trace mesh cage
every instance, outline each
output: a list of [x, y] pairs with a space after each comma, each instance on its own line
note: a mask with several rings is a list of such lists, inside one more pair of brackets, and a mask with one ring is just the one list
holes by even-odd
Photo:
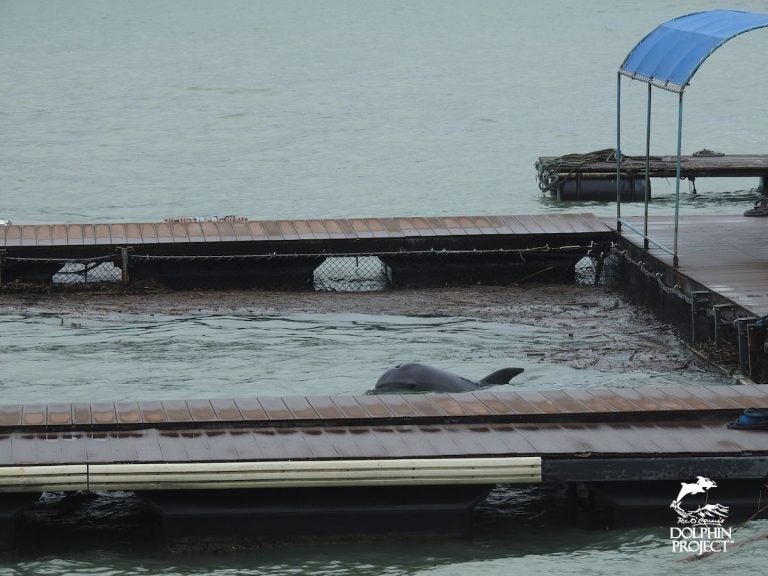
[[44, 285], [66, 289], [100, 284], [108, 288], [110, 284], [120, 287], [129, 282], [140, 288], [143, 282], [175, 289], [202, 289], [255, 288], [353, 292], [401, 288], [519, 284], [537, 282], [558, 282], [587, 284], [604, 283], [611, 276], [610, 254], [604, 247], [592, 245], [554, 248], [547, 246], [526, 249], [426, 250], [348, 254], [285, 254], [281, 253], [225, 255], [138, 255], [126, 249], [101, 257], [77, 259], [23, 258], [0, 255], [0, 282], [5, 290], [13, 290], [13, 286]]
[[388, 287], [387, 268], [377, 256], [348, 256], [346, 257], [331, 257], [326, 259], [314, 272], [313, 278], [315, 291], [341, 291], [346, 292], [382, 290]]

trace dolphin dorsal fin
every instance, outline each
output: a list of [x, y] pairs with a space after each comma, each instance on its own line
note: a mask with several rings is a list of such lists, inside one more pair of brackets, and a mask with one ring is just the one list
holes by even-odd
[[498, 370], [492, 373], [480, 380], [480, 384], [486, 385], [488, 386], [500, 384], [508, 384], [511, 379], [524, 371], [524, 368], [503, 368], [505, 369]]

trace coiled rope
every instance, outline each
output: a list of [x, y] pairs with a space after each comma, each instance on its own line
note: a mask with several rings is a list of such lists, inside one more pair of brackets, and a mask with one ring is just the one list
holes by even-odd
[[570, 178], [574, 172], [583, 167], [597, 162], [616, 162], [616, 149], [609, 148], [581, 154], [571, 154], [546, 159], [541, 158], [534, 164], [537, 170], [538, 186], [542, 192], [556, 194], [561, 181]]

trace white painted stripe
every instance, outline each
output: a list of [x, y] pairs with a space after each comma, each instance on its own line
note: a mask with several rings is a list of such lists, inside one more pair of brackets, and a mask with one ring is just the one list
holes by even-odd
[[31, 492], [43, 490], [76, 491], [85, 490], [231, 489], [238, 488], [423, 485], [519, 483], [541, 483], [541, 459], [537, 457], [514, 458], [473, 458], [303, 461], [178, 463], [39, 466], [7, 467], [0, 468], [0, 492]]

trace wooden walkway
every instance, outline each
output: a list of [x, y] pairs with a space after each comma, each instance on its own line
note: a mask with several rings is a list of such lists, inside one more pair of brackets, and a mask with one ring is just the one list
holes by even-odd
[[[734, 304], [755, 317], [768, 316], [768, 218], [746, 217], [739, 215], [682, 215], [679, 222], [679, 266], [675, 275], [679, 277], [677, 284], [683, 286], [683, 281], [689, 285], [683, 291], [700, 290], [709, 291]], [[673, 244], [674, 220], [671, 216], [654, 216], [649, 218], [649, 237], [670, 249]], [[672, 257], [652, 244], [647, 254], [668, 268], [672, 269]], [[636, 247], [642, 248], [643, 238], [626, 227], [621, 230], [622, 238]], [[627, 218], [637, 229], [642, 229], [642, 218]], [[609, 224], [615, 230], [615, 220]]]
[[425, 239], [447, 237], [519, 236], [592, 234], [608, 232], [605, 225], [591, 214], [558, 214], [546, 215], [429, 217], [256, 221], [237, 219], [201, 222], [191, 221], [177, 221], [153, 223], [50, 224], [0, 226], [0, 247], [17, 254], [22, 252], [21, 248], [71, 247], [96, 247], [115, 246], [131, 245], [135, 249], [164, 245], [195, 245], [194, 250], [202, 250], [201, 245], [218, 245], [230, 243], [343, 242], [377, 239], [398, 240], [409, 238]]
[[716, 472], [719, 478], [763, 478], [768, 472], [768, 431], [729, 430], [725, 425], [747, 407], [768, 408], [768, 385], [753, 386], [701, 386], [556, 390], [500, 390], [458, 394], [313, 397], [284, 397], [182, 401], [4, 406], [0, 410], [0, 492], [27, 492], [40, 490], [123, 489], [128, 490], [300, 486], [363, 486], [387, 484], [491, 484], [502, 482], [580, 481], [674, 479]]
[[[707, 177], [759, 177], [768, 176], [768, 155], [734, 155], [712, 156], [694, 156], [690, 155], [681, 157], [681, 176], [686, 178]], [[564, 166], [556, 173], [561, 176], [568, 176], [575, 177], [580, 174], [616, 175], [616, 162], [594, 162], [575, 167], [569, 166]], [[649, 171], [650, 177], [672, 178], [676, 177], [676, 156], [651, 156]], [[622, 164], [622, 173], [635, 178], [645, 177], [645, 157], [626, 157]], [[546, 162], [557, 159], [553, 157], [542, 157], [538, 162]]]

